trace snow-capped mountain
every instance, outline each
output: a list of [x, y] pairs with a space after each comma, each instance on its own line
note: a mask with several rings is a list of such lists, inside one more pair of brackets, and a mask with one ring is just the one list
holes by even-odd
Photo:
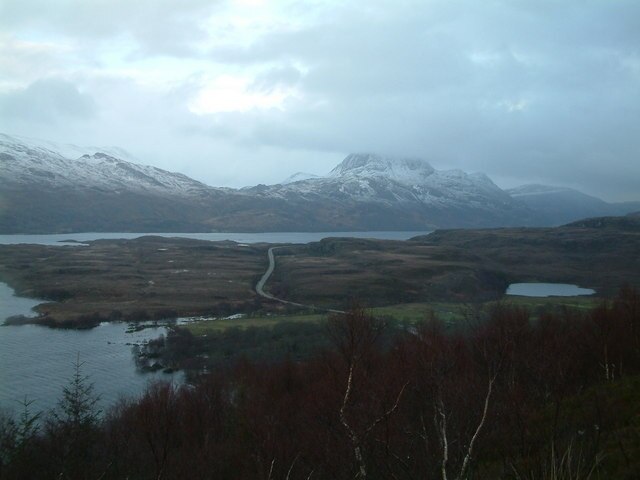
[[[207, 186], [181, 174], [169, 172], [150, 166], [141, 165], [114, 157], [119, 152], [126, 156], [126, 151], [112, 148], [108, 149], [96, 150], [92, 147], [84, 148], [71, 145], [62, 145], [0, 134], [0, 165], [2, 169], [1, 182], [5, 184], [38, 184], [52, 188], [98, 188], [110, 191], [151, 192], [164, 195], [197, 195], [210, 190]], [[109, 150], [113, 153], [108, 154], [101, 150]]]
[[[523, 187], [506, 193], [482, 173], [468, 174], [459, 170], [439, 171], [423, 159], [361, 154], [351, 154], [325, 176], [297, 174], [277, 185], [261, 185], [236, 189], [210, 187], [183, 175], [140, 164], [122, 151], [128, 160], [119, 157], [117, 148], [101, 149], [80, 147], [0, 134], [0, 233], [43, 233], [85, 231], [316, 231], [423, 230], [438, 228], [557, 224], [558, 213], [550, 210], [544, 202], [555, 191], [544, 187]], [[579, 218], [572, 211], [566, 221]], [[628, 211], [640, 209], [630, 203]]]
[[112, 148], [104, 149], [86, 148], [0, 134], [0, 196], [2, 200], [0, 210], [0, 233], [39, 233], [85, 231], [203, 231], [207, 219], [215, 215], [217, 199], [227, 196], [223, 189], [214, 189], [183, 175], [124, 160], [114, 156], [120, 150]]
[[[344, 185], [343, 190], [359, 185], [364, 192], [379, 193], [380, 186], [392, 193], [394, 200], [409, 202], [417, 201], [427, 205], [450, 207], [454, 205], [497, 208], [512, 204], [512, 200], [483, 173], [469, 174], [459, 170], [437, 171], [427, 161], [415, 158], [387, 157], [370, 154], [351, 154], [329, 173], [329, 178]], [[373, 196], [373, 200], [388, 201], [389, 195]]]
[[261, 195], [287, 196], [293, 193], [304, 196], [328, 194], [346, 197], [356, 201], [387, 203], [402, 202], [419, 202], [429, 205], [452, 206], [454, 203], [484, 205], [492, 204], [501, 205], [513, 204], [511, 197], [498, 187], [483, 173], [468, 174], [459, 170], [437, 171], [425, 160], [413, 158], [389, 157], [365, 153], [349, 155], [325, 177], [313, 177], [275, 185], [270, 188], [260, 190]]
[[351, 177], [360, 178], [374, 178], [379, 177], [406, 185], [414, 185], [419, 184], [425, 181], [435, 173], [435, 169], [425, 160], [417, 158], [391, 157], [368, 153], [356, 153], [349, 155], [329, 173], [328, 177], [339, 178], [347, 178]]
[[[372, 216], [367, 210], [376, 211], [375, 216], [385, 224], [393, 224], [398, 228], [418, 227], [423, 228], [439, 227], [512, 225], [523, 222], [532, 223], [531, 212], [498, 187], [484, 173], [468, 174], [459, 170], [437, 171], [424, 159], [382, 156], [366, 153], [350, 154], [326, 176], [269, 186], [263, 185], [244, 190], [249, 194], [265, 199], [281, 199], [305, 209], [311, 204], [330, 206], [336, 220], [351, 222]], [[367, 224], [363, 227], [374, 228], [374, 225]]]

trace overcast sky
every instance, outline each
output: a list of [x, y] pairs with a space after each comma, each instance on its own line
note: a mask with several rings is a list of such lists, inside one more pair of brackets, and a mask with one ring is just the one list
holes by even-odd
[[437, 168], [487, 172], [501, 187], [531, 182], [572, 186], [611, 200], [640, 200], [640, 2], [636, 0], [495, 0], [292, 1], [240, 0], [0, 0], [0, 131], [82, 145], [120, 146], [143, 162], [183, 173], [215, 186], [236, 186], [277, 182], [295, 172], [326, 173], [348, 153], [358, 151], [420, 156]]

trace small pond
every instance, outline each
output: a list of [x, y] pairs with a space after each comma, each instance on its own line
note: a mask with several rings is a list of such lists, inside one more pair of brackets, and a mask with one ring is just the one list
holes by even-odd
[[556, 283], [516, 283], [509, 285], [505, 295], [533, 297], [547, 297], [556, 296], [567, 297], [589, 295], [595, 294], [595, 290], [591, 289], [578, 287], [577, 285]]

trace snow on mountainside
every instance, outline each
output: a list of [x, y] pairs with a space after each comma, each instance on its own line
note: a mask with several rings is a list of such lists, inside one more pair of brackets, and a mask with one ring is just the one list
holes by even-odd
[[60, 143], [47, 140], [15, 135], [12, 136], [0, 134], [0, 137], [10, 137], [14, 143], [21, 143], [29, 146], [33, 148], [37, 147], [54, 152], [66, 158], [77, 158], [83, 155], [98, 152], [105, 153], [113, 157], [125, 160], [130, 162], [139, 163], [139, 159], [137, 159], [125, 149], [115, 146], [102, 147], [90, 146], [82, 146], [66, 143]]
[[3, 173], [0, 179], [3, 183], [24, 184], [37, 184], [54, 188], [72, 187], [77, 188], [98, 188], [112, 191], [116, 193], [123, 190], [182, 196], [198, 195], [208, 191], [209, 187], [182, 174], [169, 172], [155, 167], [136, 164], [113, 156], [117, 153], [129, 156], [125, 151], [117, 148], [101, 149], [110, 151], [111, 155], [99, 150], [68, 145], [60, 145], [50, 142], [0, 134], [0, 165]]
[[123, 159], [128, 154], [117, 149], [86, 148], [0, 134], [0, 183], [5, 208], [0, 211], [0, 233], [90, 231], [317, 231], [415, 230], [443, 228], [550, 225], [624, 209], [624, 213], [638, 209], [636, 204], [614, 205], [570, 189], [530, 185], [507, 191], [501, 189], [482, 173], [469, 174], [459, 170], [436, 170], [424, 159], [384, 156], [367, 153], [350, 154], [324, 177], [298, 173], [279, 184], [248, 187], [237, 189], [210, 187], [185, 176]]
[[366, 153], [350, 154], [325, 177], [319, 177], [292, 183], [255, 187], [248, 189], [251, 193], [266, 197], [289, 199], [299, 197], [309, 200], [325, 198], [333, 200], [340, 199], [344, 201], [378, 203], [390, 205], [413, 205], [418, 208], [457, 209], [473, 209], [490, 211], [498, 216], [501, 210], [518, 210], [520, 205], [482, 173], [468, 174], [459, 170], [441, 171], [435, 170], [427, 161], [416, 158], [390, 157]]
[[435, 172], [434, 168], [424, 160], [416, 158], [402, 158], [388, 157], [367, 153], [356, 153], [348, 156], [337, 166], [329, 173], [329, 177], [340, 178], [356, 177], [365, 178], [383, 177], [405, 185], [413, 185], [421, 183], [429, 177]]

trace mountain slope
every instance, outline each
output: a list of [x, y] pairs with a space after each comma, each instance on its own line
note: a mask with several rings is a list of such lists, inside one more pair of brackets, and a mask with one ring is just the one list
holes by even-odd
[[86, 151], [78, 147], [57, 146], [51, 142], [43, 142], [0, 134], [0, 233], [26, 232], [119, 231], [139, 230], [144, 231], [181, 231], [202, 230], [202, 222], [211, 216], [211, 211], [216, 199], [226, 194], [223, 190], [212, 188], [183, 175], [122, 160], [101, 152], [85, 153], [78, 158], [67, 158], [54, 149], [59, 148], [67, 153], [76, 154]]
[[146, 166], [126, 161], [103, 152], [84, 153], [78, 158], [67, 158], [57, 151], [35, 144], [28, 144], [23, 140], [0, 134], [0, 160], [2, 167], [2, 182], [17, 184], [37, 184], [54, 188], [72, 187], [77, 188], [94, 188], [117, 191], [121, 190], [158, 193], [173, 195], [196, 195], [208, 192], [211, 188], [182, 174], [169, 172], [150, 166]]
[[598, 198], [570, 188], [532, 184], [521, 186], [507, 190], [512, 197], [524, 204], [539, 215], [547, 225], [556, 226], [584, 218], [623, 215], [637, 209], [639, 205], [635, 202], [617, 203], [608, 203]]

